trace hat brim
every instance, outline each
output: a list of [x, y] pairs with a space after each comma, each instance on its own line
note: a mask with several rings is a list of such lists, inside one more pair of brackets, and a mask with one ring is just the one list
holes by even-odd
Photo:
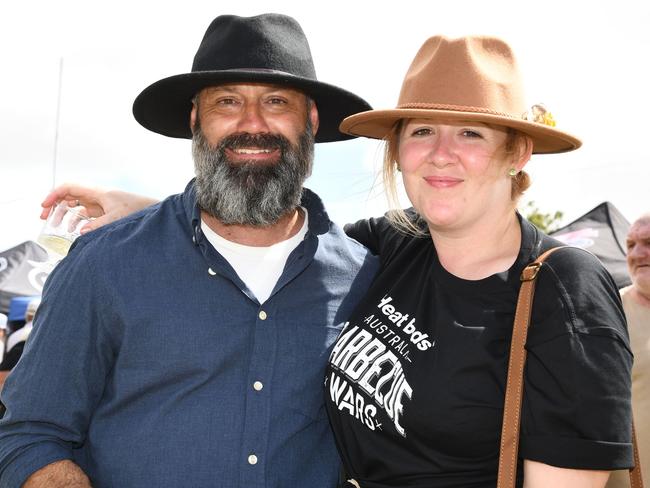
[[438, 119], [456, 121], [473, 121], [516, 129], [529, 136], [533, 143], [533, 153], [540, 154], [560, 153], [575, 150], [583, 144], [579, 139], [572, 135], [549, 126], [521, 119], [485, 113], [473, 113], [435, 109], [389, 109], [387, 110], [372, 110], [356, 114], [346, 118], [339, 127], [342, 132], [356, 136], [363, 136], [376, 139], [384, 139], [399, 120], [404, 119]]
[[339, 87], [311, 79], [299, 77], [284, 72], [237, 69], [238, 70], [193, 72], [169, 77], [158, 81], [143, 90], [136, 98], [133, 105], [133, 114], [137, 121], [147, 129], [167, 136], [179, 138], [191, 138], [190, 117], [193, 96], [205, 87], [234, 82], [251, 82], [270, 83], [297, 89], [309, 96], [316, 104], [319, 115], [319, 127], [315, 138], [315, 142], [330, 142], [350, 139], [357, 136], [350, 134], [344, 134], [339, 131], [339, 125], [344, 118], [352, 114], [372, 109], [370, 105], [360, 97]]

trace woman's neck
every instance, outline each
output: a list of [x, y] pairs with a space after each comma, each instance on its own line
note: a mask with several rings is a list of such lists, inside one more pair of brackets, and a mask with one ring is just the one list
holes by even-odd
[[456, 229], [449, 231], [442, 229], [430, 229], [432, 238], [441, 264], [450, 273], [460, 278], [468, 280], [478, 280], [509, 269], [517, 258], [521, 244], [521, 230], [517, 216], [513, 208], [493, 216], [486, 215], [465, 229]]

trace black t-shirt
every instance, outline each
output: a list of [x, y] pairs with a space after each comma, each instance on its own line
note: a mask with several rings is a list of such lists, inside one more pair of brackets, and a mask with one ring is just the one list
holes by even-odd
[[[508, 357], [521, 270], [543, 251], [560, 244], [521, 218], [522, 244], [517, 260], [509, 270], [474, 282], [450, 275], [440, 264], [430, 237], [413, 237], [400, 234], [383, 218], [360, 221], [345, 230], [381, 257], [382, 268], [366, 296], [345, 327], [332, 352], [325, 381], [326, 406], [347, 473], [368, 488], [401, 487], [495, 487]], [[520, 457], [562, 467], [593, 469], [619, 469], [633, 465], [630, 429], [630, 373], [632, 361], [625, 321], [616, 285], [599, 261], [587, 251], [571, 248], [554, 252], [539, 273], [527, 346]]]

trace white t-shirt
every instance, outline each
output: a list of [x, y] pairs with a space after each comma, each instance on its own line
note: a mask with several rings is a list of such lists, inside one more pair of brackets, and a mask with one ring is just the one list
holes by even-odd
[[260, 303], [264, 303], [269, 297], [282, 273], [288, 256], [305, 237], [308, 226], [308, 213], [303, 209], [305, 217], [304, 222], [299, 232], [291, 238], [267, 247], [258, 247], [242, 245], [228, 240], [217, 234], [202, 220], [201, 227], [207, 239], [213, 246], [229, 263], [243, 282], [248, 286]]

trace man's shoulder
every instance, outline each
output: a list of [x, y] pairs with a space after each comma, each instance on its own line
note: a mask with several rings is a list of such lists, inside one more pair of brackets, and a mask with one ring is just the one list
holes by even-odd
[[627, 296], [630, 297], [633, 289], [634, 285], [629, 285], [625, 287], [620, 289], [620, 294], [622, 298]]
[[650, 316], [650, 302], [643, 299], [638, 289], [636, 289], [634, 283], [621, 289], [620, 293], [623, 305], [627, 313], [632, 313], [636, 312], [641, 315], [646, 316]]
[[337, 248], [340, 254], [344, 252], [353, 257], [372, 263], [376, 260], [376, 257], [369, 248], [357, 240], [349, 236], [342, 227], [331, 221], [330, 229], [326, 237], [331, 240], [331, 244]]
[[337, 265], [355, 271], [364, 270], [374, 275], [378, 265], [376, 258], [371, 254], [367, 248], [356, 240], [349, 237], [341, 226], [331, 220], [319, 196], [305, 187], [301, 204], [307, 210], [309, 222], [309, 232], [318, 238], [318, 248], [317, 259], [329, 260], [337, 263]]
[[178, 236], [179, 230], [186, 229], [189, 234], [191, 228], [182, 203], [183, 194], [175, 194], [158, 203], [136, 212], [114, 222], [105, 225], [78, 238], [74, 243], [73, 250], [78, 248], [86, 253], [119, 252], [125, 248], [150, 243], [164, 243], [165, 236], [171, 237], [167, 234]]

